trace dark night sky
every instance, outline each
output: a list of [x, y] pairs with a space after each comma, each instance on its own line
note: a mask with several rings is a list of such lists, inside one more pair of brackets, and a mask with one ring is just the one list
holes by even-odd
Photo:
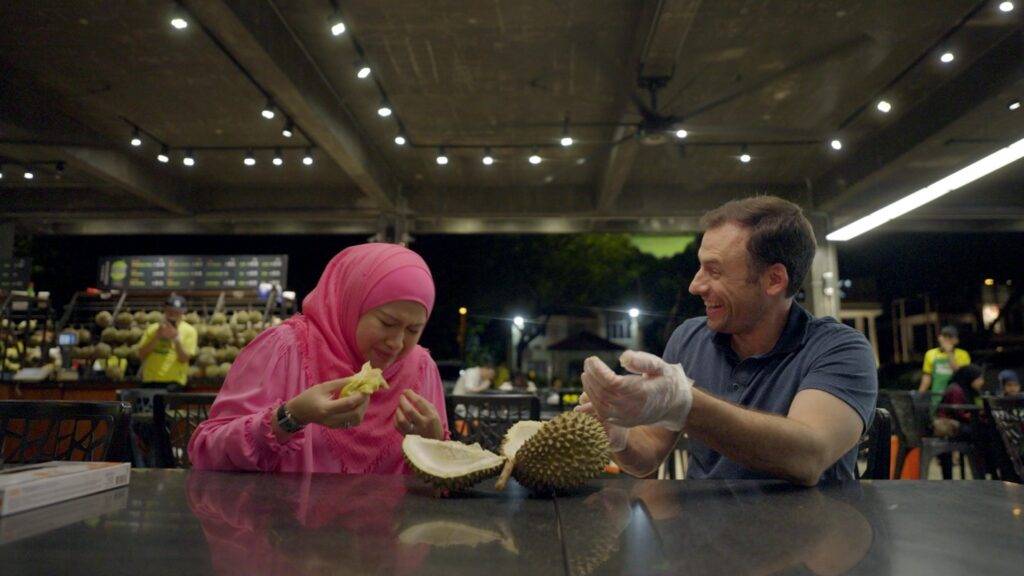
[[[875, 233], [838, 247], [841, 277], [855, 279], [854, 294], [884, 301], [895, 296], [926, 292], [955, 299], [969, 287], [979, 286], [985, 277], [1021, 279], [1024, 262], [1024, 234], [897, 234]], [[95, 284], [98, 258], [107, 254], [287, 254], [289, 258], [289, 286], [301, 297], [313, 288], [323, 267], [335, 253], [350, 245], [365, 241], [365, 236], [131, 236], [84, 236], [76, 237], [40, 236], [20, 242], [17, 255], [33, 257], [37, 270], [33, 277], [37, 290], [50, 290], [57, 305], [67, 302], [75, 291]], [[431, 265], [437, 286], [438, 297], [432, 322], [455, 322], [457, 308], [463, 304], [475, 310], [473, 300], [495, 280], [476, 273], [486, 263], [502, 258], [502, 246], [522, 238], [454, 235], [448, 236], [418, 236], [412, 246]], [[424, 344], [434, 349], [450, 349], [451, 327], [438, 326], [424, 335]], [[513, 310], [489, 310], [485, 313], [509, 313]], [[531, 274], [526, 268], [515, 273]]]

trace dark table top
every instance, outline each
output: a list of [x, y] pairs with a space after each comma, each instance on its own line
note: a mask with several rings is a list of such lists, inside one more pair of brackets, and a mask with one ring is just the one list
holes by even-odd
[[880, 481], [806, 489], [771, 481], [668, 481], [621, 479], [596, 481], [580, 494], [550, 499], [531, 497], [513, 482], [506, 493], [495, 493], [486, 482], [467, 496], [442, 499], [416, 481], [400, 477], [363, 476], [228, 474], [171, 470], [135, 470], [128, 487], [0, 519], [0, 566], [5, 574], [567, 574], [582, 576], [592, 574], [1019, 574], [1024, 562], [1024, 486], [990, 481]]

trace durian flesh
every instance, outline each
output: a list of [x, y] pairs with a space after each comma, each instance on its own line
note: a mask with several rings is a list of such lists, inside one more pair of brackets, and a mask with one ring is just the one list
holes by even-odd
[[468, 445], [455, 441], [440, 441], [426, 438], [416, 435], [407, 435], [403, 441], [402, 448], [406, 461], [419, 477], [435, 487], [455, 491], [463, 490], [482, 480], [499, 475], [506, 459], [484, 449], [478, 444]]
[[358, 373], [352, 376], [344, 386], [340, 392], [339, 397], [344, 397], [357, 392], [369, 395], [381, 388], [387, 388], [388, 384], [382, 375], [382, 370], [373, 368], [369, 362], [366, 362]]
[[[512, 463], [511, 475], [522, 485], [534, 491], [543, 492], [570, 490], [597, 476], [608, 463], [610, 457], [608, 439], [602, 425], [591, 416], [580, 412], [566, 412], [545, 423], [530, 421], [519, 422], [510, 429], [503, 444], [502, 452]], [[499, 490], [505, 485], [499, 481]]]

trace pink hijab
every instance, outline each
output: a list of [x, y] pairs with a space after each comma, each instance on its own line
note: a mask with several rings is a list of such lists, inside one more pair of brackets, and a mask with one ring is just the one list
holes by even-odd
[[[402, 300], [417, 302], [425, 308], [429, 319], [435, 296], [432, 276], [427, 265], [421, 257], [407, 248], [395, 244], [375, 243], [349, 247], [335, 256], [326, 267], [315, 289], [304, 299], [302, 312], [288, 320], [296, 333], [306, 376], [311, 385], [352, 375], [366, 362], [356, 345], [356, 328], [360, 317], [370, 309], [390, 302]], [[396, 433], [391, 421], [403, 390], [417, 388], [431, 362], [428, 351], [418, 345], [383, 371], [390, 388], [375, 392], [360, 426], [349, 429], [326, 430], [328, 442], [353, 472], [375, 469], [380, 459], [386, 455], [378, 449]]]

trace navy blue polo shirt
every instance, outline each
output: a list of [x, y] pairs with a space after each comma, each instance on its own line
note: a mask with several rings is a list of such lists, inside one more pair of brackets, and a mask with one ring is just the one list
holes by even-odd
[[[861, 417], [866, 430], [871, 423], [876, 403], [878, 387], [876, 367], [872, 347], [861, 333], [830, 317], [816, 318], [794, 302], [781, 336], [769, 353], [740, 360], [730, 345], [730, 335], [709, 330], [705, 316], [689, 319], [675, 330], [667, 345], [663, 358], [670, 363], [679, 363], [698, 388], [737, 405], [764, 412], [786, 415], [796, 394], [804, 389], [818, 389], [843, 400]], [[769, 474], [746, 468], [691, 437], [688, 478], [739, 479], [770, 478]], [[820, 481], [846, 480], [855, 478], [856, 446], [824, 472]]]

